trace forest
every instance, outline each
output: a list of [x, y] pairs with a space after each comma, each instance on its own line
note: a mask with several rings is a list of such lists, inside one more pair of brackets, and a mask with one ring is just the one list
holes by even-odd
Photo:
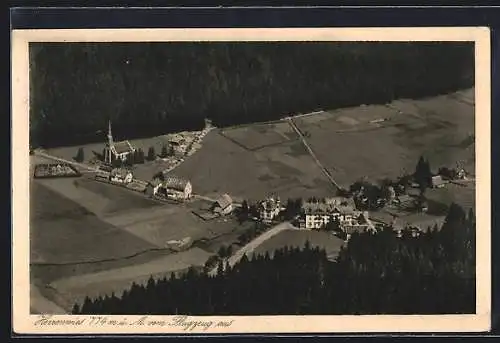
[[279, 119], [290, 114], [376, 103], [386, 103], [398, 98], [418, 98], [445, 93], [474, 86], [474, 48], [473, 43], [389, 42], [273, 42], [173, 43], [30, 43], [30, 137], [32, 147], [48, 147], [85, 144], [104, 140], [108, 119], [112, 120], [116, 139], [150, 137], [176, 131], [201, 129], [209, 118], [218, 127]]
[[129, 314], [244, 315], [354, 314], [434, 314], [475, 313], [475, 217], [471, 209], [468, 213], [458, 205], [452, 203], [442, 226], [432, 228], [416, 238], [407, 233], [398, 239], [390, 227], [378, 234], [362, 233], [353, 234], [347, 246], [343, 248], [335, 261], [328, 260], [325, 251], [311, 246], [307, 241], [303, 248], [281, 248], [273, 253], [249, 257], [245, 256], [231, 268], [220, 263], [217, 275], [210, 276], [207, 269], [200, 271], [193, 268], [184, 274], [156, 280], [151, 277], [146, 285], [132, 284], [131, 288], [120, 295], [113, 294], [93, 299], [87, 297], [82, 304], [74, 304], [73, 314]]

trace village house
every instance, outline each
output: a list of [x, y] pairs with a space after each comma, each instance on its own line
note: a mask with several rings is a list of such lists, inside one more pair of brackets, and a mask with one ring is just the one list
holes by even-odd
[[269, 197], [259, 203], [259, 214], [260, 220], [264, 223], [269, 224], [278, 216], [281, 211], [281, 203], [279, 197]]
[[114, 160], [118, 160], [125, 161], [129, 155], [135, 152], [135, 148], [128, 140], [116, 142], [114, 142], [111, 129], [111, 121], [109, 121], [108, 126], [108, 140], [105, 147], [104, 152], [104, 161], [111, 164]]
[[192, 194], [192, 186], [189, 181], [176, 176], [170, 175], [166, 175], [166, 173], [162, 172], [151, 181], [149, 186], [153, 191], [153, 195], [157, 195], [164, 196], [171, 199], [178, 200], [187, 200], [191, 198]]
[[133, 181], [133, 175], [131, 171], [127, 169], [123, 168], [116, 168], [110, 171], [110, 181], [123, 184], [127, 184]]
[[431, 182], [432, 188], [441, 188], [445, 186], [446, 182], [441, 175], [436, 175], [431, 178]]
[[227, 215], [231, 213], [233, 211], [234, 207], [232, 198], [227, 194], [224, 194], [218, 198], [214, 204], [212, 208], [213, 212], [218, 214], [221, 215]]
[[169, 145], [173, 148], [176, 153], [181, 151], [185, 149], [186, 147], [186, 140], [184, 136], [178, 133], [176, 133], [171, 136], [168, 141]]
[[457, 179], [459, 179], [463, 180], [467, 179], [467, 175], [466, 171], [462, 168], [457, 172]]

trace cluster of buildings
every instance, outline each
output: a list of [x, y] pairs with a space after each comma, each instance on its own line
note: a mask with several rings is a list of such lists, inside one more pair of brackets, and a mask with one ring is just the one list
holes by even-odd
[[57, 163], [55, 164], [38, 164], [35, 166], [34, 175], [35, 178], [46, 178], [61, 177], [65, 177], [80, 176], [81, 175], [74, 167], [69, 164], [65, 163]]
[[[208, 122], [206, 126], [203, 130], [195, 132], [182, 132], [169, 135], [168, 142], [168, 146], [172, 149], [173, 153], [172, 158], [178, 163], [182, 162], [182, 157], [191, 155], [201, 147], [201, 141], [212, 128], [211, 124]], [[107, 141], [104, 150], [104, 161], [110, 165], [113, 161], [119, 160], [123, 162], [126, 161], [129, 156], [134, 153], [137, 149], [129, 140], [119, 141], [114, 141], [112, 133], [111, 120], [108, 123], [108, 130]]]
[[299, 227], [309, 229], [320, 229], [327, 228], [331, 224], [336, 223], [339, 230], [348, 233], [356, 231], [364, 231], [370, 228], [367, 212], [357, 210], [352, 199], [341, 197], [336, 197], [332, 198], [327, 198], [315, 201], [304, 202], [302, 206], [302, 213], [299, 220]]

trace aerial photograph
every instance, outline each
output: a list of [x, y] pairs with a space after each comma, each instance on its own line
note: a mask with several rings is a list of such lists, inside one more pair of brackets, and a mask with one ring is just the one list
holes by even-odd
[[238, 42], [203, 42], [33, 42], [29, 44], [30, 216], [30, 313], [35, 314], [173, 315], [277, 315], [476, 314], [475, 52], [473, 42], [364, 42], [356, 41]]

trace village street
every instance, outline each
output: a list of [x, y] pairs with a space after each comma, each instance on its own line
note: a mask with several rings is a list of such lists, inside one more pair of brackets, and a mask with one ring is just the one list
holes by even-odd
[[[298, 128], [293, 120], [293, 117], [288, 117], [287, 120], [290, 125], [300, 138], [301, 141], [308, 152], [309, 154], [320, 168], [325, 175], [335, 188], [336, 189], [342, 189], [339, 185], [333, 178], [329, 171], [326, 169], [313, 151], [300, 129]], [[314, 112], [310, 114], [307, 115], [311, 115], [315, 113]]]

